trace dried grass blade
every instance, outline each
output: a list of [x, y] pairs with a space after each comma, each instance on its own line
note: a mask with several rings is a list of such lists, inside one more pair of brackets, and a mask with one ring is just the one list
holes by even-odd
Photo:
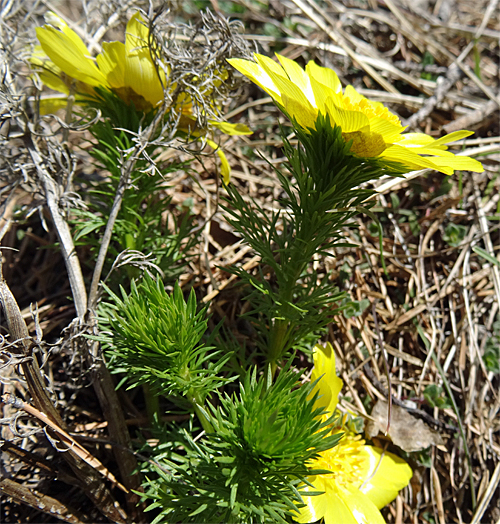
[[16, 398], [9, 394], [5, 394], [1, 397], [5, 403], [12, 404], [18, 409], [22, 409], [26, 412], [35, 417], [54, 430], [59, 437], [75, 454], [100, 473], [117, 487], [128, 494], [128, 491], [103, 464], [81, 445], [75, 440], [63, 429], [56, 424], [43, 413], [32, 406]]

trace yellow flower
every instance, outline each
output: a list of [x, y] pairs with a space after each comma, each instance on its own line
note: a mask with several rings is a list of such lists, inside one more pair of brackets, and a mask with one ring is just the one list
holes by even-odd
[[[351, 433], [344, 427], [332, 428], [332, 433], [344, 433], [337, 446], [321, 453], [310, 465], [314, 469], [330, 470], [329, 474], [312, 476], [307, 479], [314, 487], [302, 486], [302, 491], [320, 491], [325, 493], [309, 497], [302, 495], [306, 507], [299, 509], [299, 515], [294, 519], [300, 523], [311, 523], [323, 518], [326, 524], [383, 524], [384, 520], [379, 510], [394, 499], [400, 490], [407, 485], [412, 476], [412, 471], [408, 464], [395, 455], [373, 446], [367, 446], [359, 436]], [[320, 395], [317, 404], [329, 410], [332, 415], [336, 408], [338, 396], [342, 386], [342, 380], [336, 375], [334, 354], [331, 344], [324, 347], [316, 345], [314, 355], [314, 366], [311, 380], [320, 379], [315, 389]]]
[[68, 94], [73, 88], [77, 95], [95, 95], [94, 87], [100, 87], [114, 92], [128, 104], [132, 101], [138, 110], [146, 111], [157, 106], [164, 98], [165, 73], [161, 68], [157, 69], [151, 55], [148, 43], [149, 31], [140, 14], [136, 13], [127, 24], [125, 42], [111, 42], [103, 44], [103, 51], [94, 59], [80, 37], [67, 25], [65, 21], [50, 11], [46, 16], [47, 25], [35, 29], [41, 45], [32, 58], [32, 64], [43, 67], [39, 76], [45, 84], [58, 91]]
[[429, 168], [451, 175], [456, 168], [478, 172], [483, 172], [481, 163], [469, 157], [458, 157], [446, 150], [446, 144], [465, 138], [474, 133], [467, 131], [457, 131], [436, 140], [424, 133], [412, 133], [402, 134], [405, 129], [396, 115], [392, 113], [381, 103], [371, 101], [360, 94], [349, 84], [343, 92], [340, 80], [333, 70], [319, 66], [311, 61], [306, 66], [305, 71], [295, 62], [283, 56], [277, 55], [280, 64], [266, 56], [254, 54], [256, 62], [240, 59], [229, 59], [231, 64], [268, 93], [298, 125], [305, 129], [314, 129], [318, 114], [328, 115], [331, 123], [340, 127], [345, 141], [352, 141], [351, 151], [360, 157], [375, 157], [402, 164], [410, 170]]
[[[50, 11], [46, 16], [47, 25], [35, 29], [41, 46], [37, 47], [31, 59], [31, 63], [38, 68], [41, 80], [49, 87], [68, 95], [74, 91], [76, 101], [80, 103], [98, 95], [94, 88], [98, 87], [113, 92], [128, 105], [132, 102], [137, 110], [147, 112], [159, 106], [165, 100], [164, 91], [166, 87], [170, 92], [174, 92], [176, 85], [168, 85], [168, 79], [164, 69], [155, 63], [151, 54], [149, 29], [140, 13], [135, 13], [126, 25], [125, 43], [116, 41], [104, 43], [102, 52], [93, 58], [81, 38], [68, 26], [64, 20]], [[181, 111], [179, 129], [194, 137], [205, 136], [207, 129], [197, 129], [192, 100], [184, 93], [180, 93], [175, 102], [175, 107]], [[216, 128], [228, 135], [247, 135], [253, 133], [247, 126], [208, 119], [209, 128]], [[223, 152], [212, 140], [207, 140], [208, 144], [215, 149], [222, 162], [222, 172], [225, 183], [229, 182], [230, 167]], [[65, 99], [50, 99], [45, 101], [44, 112], [52, 112], [66, 105]]]

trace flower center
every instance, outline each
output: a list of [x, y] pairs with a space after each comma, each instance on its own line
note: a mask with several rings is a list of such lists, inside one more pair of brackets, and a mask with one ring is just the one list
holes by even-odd
[[345, 485], [349, 484], [360, 485], [363, 481], [363, 475], [366, 469], [365, 464], [366, 459], [365, 454], [361, 452], [364, 444], [359, 435], [354, 436], [348, 435], [344, 435], [337, 446], [321, 453], [319, 457], [314, 464], [314, 468], [331, 470], [331, 474], [321, 475], [325, 479], [332, 479], [335, 484], [340, 485]]
[[365, 114], [370, 119], [377, 117], [388, 121], [393, 124], [400, 126], [401, 122], [397, 116], [389, 111], [390, 110], [381, 103], [373, 102], [365, 98], [363, 98], [357, 102], [353, 102], [349, 97], [345, 96], [343, 98], [343, 104], [345, 109], [353, 111], [359, 111]]
[[152, 107], [151, 103], [148, 101], [141, 95], [135, 92], [131, 87], [127, 86], [115, 88], [113, 90], [128, 106], [132, 101], [137, 110], [145, 112], [149, 111]]
[[354, 132], [342, 133], [343, 138], [347, 142], [352, 140], [351, 151], [360, 157], [374, 157], [380, 155], [385, 150], [387, 146], [382, 136], [377, 133], [373, 133], [368, 130], [365, 133], [362, 129]]

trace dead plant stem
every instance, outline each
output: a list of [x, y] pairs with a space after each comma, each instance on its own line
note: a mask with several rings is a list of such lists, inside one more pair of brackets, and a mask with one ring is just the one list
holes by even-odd
[[59, 206], [59, 192], [56, 183], [44, 165], [42, 157], [35, 142], [31, 140], [31, 144], [28, 145], [29, 152], [34, 163], [40, 180], [45, 192], [46, 203], [53, 221], [60, 244], [62, 254], [68, 274], [71, 289], [77, 315], [81, 322], [84, 319], [87, 306], [87, 296], [80, 263], [78, 259], [73, 240], [68, 224], [63, 215]]
[[166, 111], [165, 106], [158, 112], [149, 126], [145, 130], [136, 146], [124, 164], [116, 193], [108, 221], [106, 225], [93, 274], [88, 301], [88, 309], [93, 312], [97, 304], [98, 296], [98, 290], [102, 272], [107, 255], [113, 232], [115, 223], [119, 213], [123, 199], [124, 194], [130, 182], [131, 175], [140, 156], [149, 145], [149, 141], [154, 134]]

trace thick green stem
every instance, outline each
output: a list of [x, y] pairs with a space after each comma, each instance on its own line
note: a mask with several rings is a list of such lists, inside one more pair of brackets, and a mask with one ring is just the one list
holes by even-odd
[[277, 320], [274, 326], [271, 331], [270, 338], [270, 343], [268, 357], [268, 362], [271, 367], [271, 375], [274, 377], [277, 366], [277, 362], [283, 352], [283, 347], [284, 349], [286, 335], [290, 324], [287, 320]]
[[[284, 314], [284, 319], [276, 320], [270, 331], [270, 341], [267, 361], [271, 368], [271, 375], [274, 377], [279, 359], [283, 356], [284, 349], [289, 337], [289, 332], [291, 325], [291, 323]], [[280, 303], [285, 304], [284, 313], [286, 313], [287, 308], [286, 304], [292, 301], [293, 297], [293, 290], [299, 277], [304, 269], [305, 264], [302, 264], [285, 284], [284, 286], [285, 292], [280, 297]]]
[[[190, 389], [186, 396], [188, 400], [193, 407], [194, 411], [198, 418], [202, 426], [206, 433], [213, 433], [214, 429], [209, 420], [205, 409], [204, 408], [204, 401], [197, 392]], [[189, 368], [186, 366], [184, 370], [181, 374], [182, 378], [188, 382], [189, 382], [191, 378], [191, 374]]]
[[145, 398], [146, 408], [149, 424], [152, 425], [154, 424], [155, 420], [159, 420], [159, 410], [160, 408], [158, 395], [153, 394], [148, 384], [143, 384], [143, 393]]
[[206, 416], [206, 412], [200, 403], [195, 400], [191, 399], [191, 402], [194, 408], [196, 414], [202, 426], [206, 433], [214, 433], [214, 429], [212, 425]]

